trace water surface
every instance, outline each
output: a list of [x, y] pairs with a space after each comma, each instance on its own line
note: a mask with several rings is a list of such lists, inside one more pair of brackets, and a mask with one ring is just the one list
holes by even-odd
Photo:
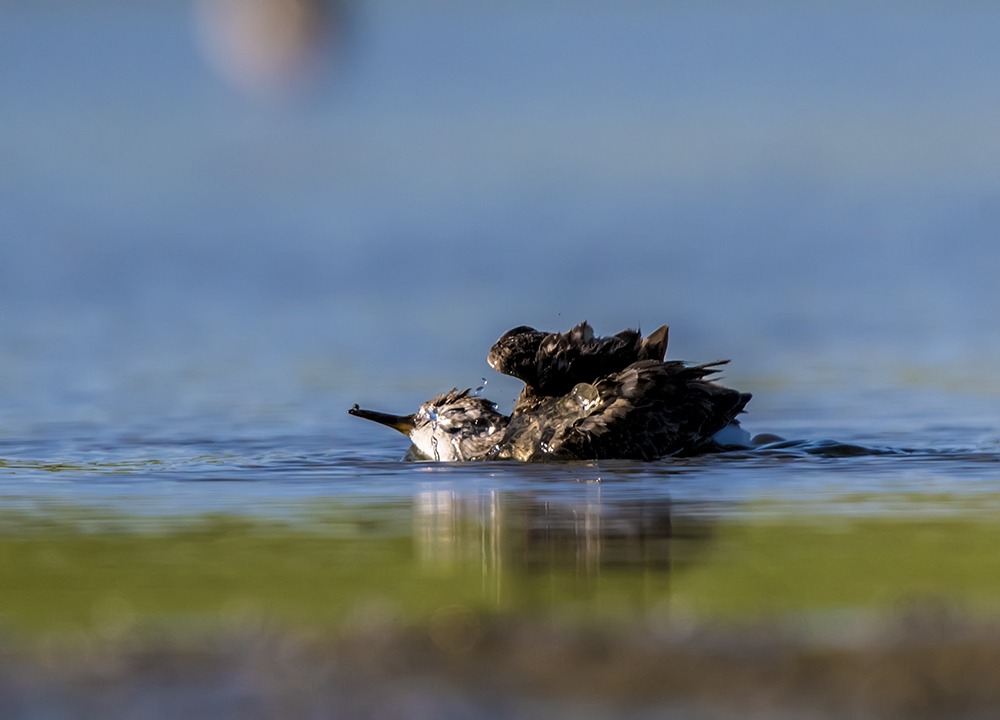
[[[349, 643], [286, 666], [259, 665], [245, 677], [304, 676], [331, 657], [383, 652], [367, 680], [375, 690], [344, 716], [452, 716], [512, 717], [575, 712], [588, 696], [623, 712], [622, 696], [669, 702], [650, 690], [622, 667], [678, 667], [672, 643], [693, 628], [783, 628], [797, 654], [834, 646], [886, 671], [885, 695], [867, 696], [869, 671], [857, 673], [860, 708], [927, 709], [929, 700], [904, 688], [943, 688], [976, 672], [902, 665], [866, 654], [894, 638], [899, 617], [930, 617], [940, 648], [997, 623], [996, 539], [1000, 461], [1000, 246], [995, 237], [1000, 180], [999, 14], [993, 5], [810, 4], [508, 3], [501, 8], [382, 0], [345, 5], [320, 77], [308, 93], [278, 101], [244, 94], [212, 73], [186, 3], [4, 3], [0, 11], [0, 593], [5, 643], [37, 653], [10, 661], [7, 716], [156, 716], [154, 705], [177, 715], [188, 696], [206, 717], [269, 701], [239, 690], [246, 637], [278, 637], [260, 655], [283, 659], [305, 633]], [[517, 324], [562, 331], [587, 318], [601, 334], [671, 324], [670, 358], [703, 362], [732, 357], [724, 383], [754, 394], [744, 425], [788, 438], [788, 444], [697, 459], [545, 465], [402, 463], [406, 439], [345, 414], [352, 404], [400, 413], [451, 387], [476, 387], [508, 409], [520, 388], [486, 366], [490, 343]], [[102, 664], [127, 699], [115, 708], [73, 689], [101, 651], [120, 660], [142, 648], [180, 669], [200, 641], [219, 649], [217, 684], [174, 684], [129, 664]], [[415, 632], [440, 662], [484, 668], [482, 676], [447, 675], [461, 690], [402, 690], [395, 710], [375, 701], [412, 639]], [[722, 629], [723, 639], [691, 640], [696, 657], [737, 646], [763, 668], [771, 646]], [[546, 683], [504, 685], [508, 706], [473, 701], [483, 676], [498, 668]], [[530, 670], [582, 661], [591, 686]], [[806, 697], [838, 696], [838, 665]], [[709, 663], [703, 682], [738, 688], [725, 668]], [[565, 663], [538, 662], [534, 637]], [[993, 697], [963, 686], [938, 698]], [[890, 682], [932, 673], [939, 684]], [[940, 624], [936, 607], [963, 620]], [[353, 698], [346, 680], [331, 695]], [[56, 686], [64, 705], [45, 705]], [[961, 716], [945, 701], [940, 717]]]

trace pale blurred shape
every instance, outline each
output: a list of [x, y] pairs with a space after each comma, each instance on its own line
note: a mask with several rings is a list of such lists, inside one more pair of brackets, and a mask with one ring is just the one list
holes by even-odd
[[280, 98], [302, 91], [318, 73], [323, 56], [324, 43], [332, 36], [333, 12], [322, 0], [195, 0], [195, 16], [199, 37], [209, 63], [224, 80], [243, 92], [257, 97]]

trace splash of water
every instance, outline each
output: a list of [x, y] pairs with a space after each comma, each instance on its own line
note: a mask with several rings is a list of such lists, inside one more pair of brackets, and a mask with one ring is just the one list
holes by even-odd
[[[472, 393], [472, 397], [481, 397], [484, 391], [488, 381], [485, 377], [481, 377], [482, 385], [478, 386]], [[495, 403], [493, 407], [496, 407]]]

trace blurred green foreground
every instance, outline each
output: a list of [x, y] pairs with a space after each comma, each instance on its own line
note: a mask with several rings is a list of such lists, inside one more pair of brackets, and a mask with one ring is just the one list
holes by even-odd
[[[188, 698], [212, 717], [220, 708], [196, 700], [209, 687], [225, 708], [280, 706], [278, 717], [305, 717], [337, 700], [345, 716], [394, 716], [381, 705], [393, 688], [419, 686], [446, 718], [445, 704], [459, 702], [464, 717], [492, 716], [476, 704], [483, 697], [505, 698], [510, 716], [533, 716], [539, 702], [555, 702], [568, 713], [581, 702], [617, 709], [682, 704], [734, 718], [750, 698], [761, 711], [806, 707], [819, 717], [907, 715], [962, 717], [1000, 706], [1000, 584], [1000, 519], [981, 498], [970, 508], [956, 499], [891, 499], [906, 512], [852, 516], [762, 504], [721, 515], [662, 502], [614, 508], [552, 504], [515, 494], [466, 498], [432, 492], [407, 503], [336, 502], [281, 519], [220, 516], [189, 518], [133, 518], [70, 508], [4, 513], [0, 521], [0, 610], [4, 631], [0, 691], [16, 700], [8, 717], [34, 717], [40, 686], [69, 708], [92, 708], [95, 717], [135, 712], [120, 693], [146, 695]], [[95, 687], [118, 688], [113, 708]]]

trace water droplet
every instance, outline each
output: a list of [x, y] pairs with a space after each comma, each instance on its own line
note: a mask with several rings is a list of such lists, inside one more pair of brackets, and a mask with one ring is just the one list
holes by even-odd
[[578, 404], [582, 412], [586, 414], [600, 403], [600, 396], [595, 386], [588, 383], [579, 383], [572, 389], [571, 393], [574, 399]]
[[440, 455], [438, 449], [438, 441], [436, 435], [432, 434], [431, 439], [432, 454], [435, 461], [440, 461]]

